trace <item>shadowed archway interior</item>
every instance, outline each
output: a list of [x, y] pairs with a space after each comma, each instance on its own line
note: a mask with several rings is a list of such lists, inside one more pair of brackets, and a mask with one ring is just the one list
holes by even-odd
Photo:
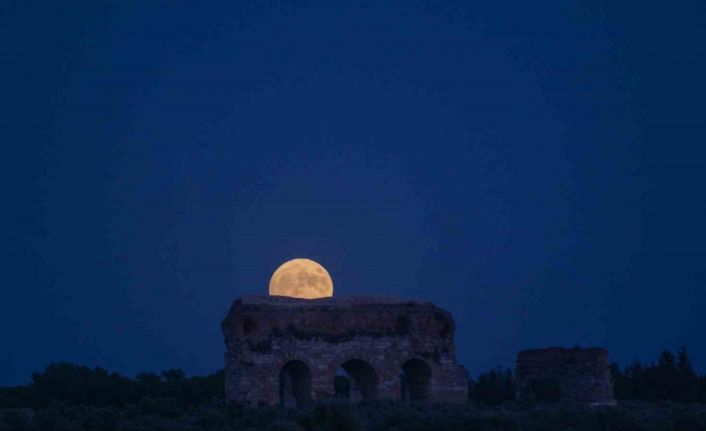
[[415, 358], [407, 361], [402, 365], [401, 376], [401, 398], [403, 402], [412, 403], [423, 403], [430, 399], [431, 383], [431, 370], [427, 363], [420, 359]]
[[299, 360], [293, 360], [286, 363], [281, 369], [279, 379], [279, 385], [280, 405], [284, 407], [295, 407], [300, 408], [309, 405], [311, 398], [312, 386], [310, 369], [305, 363]]
[[377, 399], [378, 393], [378, 376], [376, 371], [368, 362], [358, 359], [352, 359], [342, 363], [334, 378], [334, 388], [336, 396], [348, 399], [353, 402], [371, 400]]

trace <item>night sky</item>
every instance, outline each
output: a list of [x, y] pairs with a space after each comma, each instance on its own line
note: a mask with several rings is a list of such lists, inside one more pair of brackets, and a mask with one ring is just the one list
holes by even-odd
[[249, 294], [266, 294], [270, 274], [286, 259], [305, 256], [323, 264], [332, 275], [336, 295], [385, 295], [431, 300], [455, 315], [457, 356], [473, 376], [496, 365], [511, 366], [520, 349], [551, 346], [606, 346], [616, 361], [654, 360], [661, 349], [687, 345], [698, 372], [706, 372], [706, 5], [703, 1], [655, 2], [576, 1], [352, 2], [239, 2], [200, 2], [2, 2], [0, 9], [0, 132], [2, 171], [0, 314], [0, 385], [23, 383], [52, 361], [65, 360], [125, 373], [182, 368], [190, 374], [210, 373], [223, 366], [222, 320], [234, 298]]

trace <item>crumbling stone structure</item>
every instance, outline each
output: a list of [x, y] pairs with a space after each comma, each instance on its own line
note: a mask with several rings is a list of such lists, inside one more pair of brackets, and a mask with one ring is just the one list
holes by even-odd
[[225, 355], [226, 383], [226, 398], [237, 404], [305, 406], [313, 400], [335, 396], [347, 397], [351, 400], [396, 399], [411, 402], [466, 402], [468, 394], [468, 375], [464, 368], [455, 361], [454, 336], [455, 325], [451, 314], [430, 303], [395, 299], [350, 297], [307, 300], [273, 296], [249, 296], [235, 301], [222, 325], [227, 351]]
[[613, 384], [609, 368], [609, 354], [607, 350], [602, 348], [548, 348], [521, 351], [517, 356], [516, 375], [517, 399], [523, 399], [534, 396], [540, 400], [557, 401], [566, 401], [594, 405], [611, 405], [615, 404], [613, 389]]

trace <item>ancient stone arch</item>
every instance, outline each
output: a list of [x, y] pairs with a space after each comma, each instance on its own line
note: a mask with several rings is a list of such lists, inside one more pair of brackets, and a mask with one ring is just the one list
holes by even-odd
[[427, 402], [430, 398], [432, 390], [432, 369], [424, 359], [418, 358], [411, 358], [402, 363], [400, 376], [401, 382], [401, 398], [404, 402], [415, 403], [422, 403]]
[[288, 361], [281, 367], [279, 375], [279, 391], [280, 405], [284, 407], [306, 407], [311, 401], [312, 395], [311, 384], [312, 386], [311, 369], [301, 360], [294, 359]]
[[369, 362], [362, 359], [352, 358], [340, 363], [340, 367], [347, 373], [349, 382], [349, 392], [346, 397], [352, 401], [365, 401], [377, 399], [379, 379], [378, 375], [374, 368]]
[[252, 296], [235, 301], [222, 325], [226, 347], [226, 397], [232, 403], [303, 406], [314, 400], [336, 396], [334, 384], [337, 368], [344, 369], [351, 383], [348, 396], [351, 401], [382, 399], [407, 399], [411, 402], [427, 402], [438, 401], [465, 402], [467, 398], [468, 377], [464, 368], [456, 363], [453, 344], [454, 322], [450, 314], [430, 303], [386, 298], [328, 298], [312, 300], [267, 296]]

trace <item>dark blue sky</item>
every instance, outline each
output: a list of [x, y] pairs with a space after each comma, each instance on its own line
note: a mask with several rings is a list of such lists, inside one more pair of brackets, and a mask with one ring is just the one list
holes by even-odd
[[555, 345], [603, 345], [623, 364], [636, 359], [653, 360], [661, 348], [688, 345], [697, 369], [706, 372], [706, 195], [706, 7], [702, 1], [642, 2], [634, 8], [615, 1], [493, 2], [213, 2], [195, 9], [193, 2], [3, 2], [0, 13], [0, 80], [3, 202], [0, 295], [0, 384], [20, 384], [51, 361], [67, 360], [127, 373], [179, 367], [194, 375], [221, 368], [224, 348], [219, 326], [232, 300], [244, 294], [266, 293], [270, 274], [283, 260], [305, 256], [321, 262], [332, 274], [337, 295], [389, 295], [429, 299], [455, 314], [459, 360], [474, 374], [498, 364], [511, 365], [519, 349]]

